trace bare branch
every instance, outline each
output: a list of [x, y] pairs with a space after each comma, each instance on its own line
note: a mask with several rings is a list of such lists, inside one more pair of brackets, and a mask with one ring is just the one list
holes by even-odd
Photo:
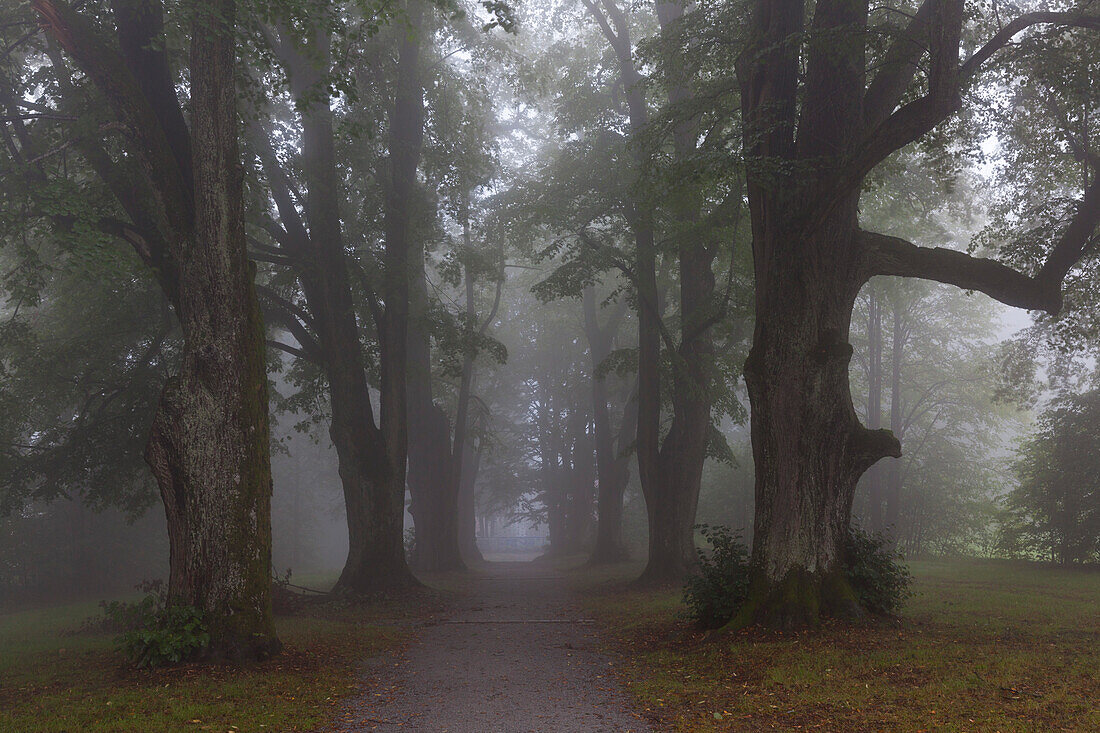
[[900, 238], [869, 232], [861, 232], [861, 238], [870, 258], [870, 275], [889, 275], [927, 279], [982, 292], [1007, 305], [1056, 314], [1062, 309], [1061, 287], [1066, 274], [1090, 250], [1100, 223], [1100, 182], [1094, 182], [1086, 191], [1071, 222], [1053, 247], [1046, 261], [1035, 277], [1030, 277], [994, 260], [976, 257], [950, 249], [920, 247]]
[[313, 317], [302, 307], [284, 298], [273, 289], [265, 285], [257, 284], [256, 287], [257, 292], [264, 300], [272, 303], [292, 314], [304, 324], [312, 329], [316, 326]]
[[271, 347], [301, 359], [315, 364], [319, 362], [302, 349], [291, 346], [273, 339], [267, 339], [266, 344]]

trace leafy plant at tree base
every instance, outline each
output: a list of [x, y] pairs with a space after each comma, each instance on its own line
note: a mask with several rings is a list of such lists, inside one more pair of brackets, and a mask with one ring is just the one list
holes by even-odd
[[739, 536], [724, 526], [711, 526], [703, 524], [695, 526], [710, 546], [709, 550], [697, 548], [698, 573], [689, 578], [684, 587], [683, 601], [689, 607], [692, 618], [703, 628], [717, 628], [725, 624], [735, 613], [748, 596], [749, 574], [748, 549]]
[[137, 603], [114, 601], [100, 603], [107, 617], [122, 633], [115, 639], [119, 649], [139, 667], [156, 667], [179, 663], [195, 657], [209, 645], [210, 637], [201, 609], [186, 605], [169, 603], [166, 590], [160, 581], [142, 583], [138, 588], [147, 591], [147, 595]]
[[895, 613], [910, 595], [911, 575], [906, 567], [900, 563], [900, 555], [892, 549], [888, 540], [881, 534], [870, 534], [856, 527], [851, 527], [845, 549], [845, 574], [862, 607], [871, 613], [883, 615]]
[[[686, 581], [683, 598], [691, 616], [700, 627], [710, 629], [722, 627], [737, 613], [748, 596], [750, 571], [748, 547], [729, 528], [721, 526], [696, 525], [711, 549], [698, 549], [698, 573]], [[895, 613], [910, 595], [911, 576], [907, 568], [899, 562], [900, 556], [892, 549], [888, 540], [880, 534], [869, 534], [858, 528], [851, 528], [845, 548], [844, 572], [861, 606], [871, 613], [882, 615]]]

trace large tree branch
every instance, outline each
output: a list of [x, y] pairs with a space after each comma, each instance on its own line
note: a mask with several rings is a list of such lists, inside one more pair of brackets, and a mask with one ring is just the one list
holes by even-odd
[[189, 186], [190, 172], [182, 169], [166, 131], [150, 100], [143, 91], [128, 61], [99, 31], [93, 23], [66, 3], [59, 0], [31, 0], [31, 5], [38, 14], [42, 26], [75, 60], [87, 76], [103, 94], [119, 120], [126, 128], [142, 173], [149, 182], [162, 214], [175, 232], [189, 232], [193, 225], [193, 192]]
[[160, 122], [169, 145], [185, 180], [188, 194], [194, 189], [192, 166], [190, 133], [179, 102], [164, 40], [165, 33], [162, 4], [157, 0], [110, 0], [115, 18], [119, 47], [150, 107]]
[[[923, 96], [905, 105], [872, 127], [856, 151], [851, 162], [846, 166], [839, 189], [846, 190], [858, 185], [871, 170], [890, 155], [924, 136], [961, 106], [959, 63], [959, 49], [963, 19], [963, 5], [961, 0], [936, 0], [929, 9], [930, 53], [929, 91]], [[886, 104], [889, 100], [884, 98], [878, 104]]]
[[1006, 25], [960, 67], [960, 75], [964, 80], [970, 78], [980, 69], [981, 65], [1012, 40], [1016, 35], [1034, 25], [1045, 24], [1100, 30], [1100, 14], [1087, 14], [1083, 9], [1065, 12], [1040, 12], [1028, 13], [1017, 17]]
[[1100, 182], [1094, 182], [1086, 191], [1073, 218], [1052, 249], [1046, 261], [1035, 276], [1031, 277], [994, 260], [976, 257], [955, 250], [920, 247], [900, 238], [869, 232], [861, 232], [861, 239], [870, 259], [870, 275], [889, 275], [927, 279], [982, 292], [1007, 305], [1056, 314], [1062, 309], [1061, 285], [1067, 273], [1088, 251], [1100, 226]]
[[890, 115], [904, 95], [916, 74], [919, 60], [928, 49], [929, 21], [938, 0], [925, 0], [907, 25], [885, 54], [878, 71], [868, 88], [864, 100], [864, 119], [866, 128], [873, 129]]
[[265, 322], [272, 326], [280, 327], [290, 333], [301, 346], [302, 350], [310, 361], [317, 364], [325, 364], [320, 346], [315, 338], [295, 316], [270, 299], [261, 296]]
[[303, 349], [297, 348], [273, 339], [269, 339], [265, 341], [268, 346], [298, 358], [316, 364], [320, 363]]
[[279, 293], [269, 286], [258, 284], [256, 287], [257, 293], [266, 301], [276, 305], [285, 311], [292, 314], [309, 328], [315, 328], [315, 323], [313, 318], [309, 312], [304, 308], [282, 297]]
[[864, 231], [859, 234], [871, 260], [871, 275], [885, 275], [926, 279], [982, 292], [999, 301], [1011, 306], [1054, 313], [1061, 309], [1060, 283], [1047, 284], [994, 260], [976, 257], [952, 249], [922, 247], [897, 237]]
[[267, 133], [258, 122], [253, 121], [248, 126], [249, 139], [263, 168], [284, 231], [277, 237], [269, 227], [264, 227], [279, 243], [295, 256], [304, 257], [309, 240], [309, 233], [302, 217], [294, 203], [292, 196], [293, 187], [289, 177], [279, 162]]
[[[1086, 15], [1082, 11], [1029, 13], [1014, 19], [965, 62], [959, 64], [959, 39], [963, 20], [961, 4], [954, 0], [935, 0], [935, 6], [929, 11], [931, 30], [931, 67], [928, 93], [902, 107], [872, 126], [844, 173], [840, 188], [845, 189], [858, 184], [876, 166], [890, 155], [924, 136], [961, 107], [961, 86], [976, 73], [982, 64], [1023, 30], [1038, 24], [1052, 24], [1061, 26], [1100, 29], [1100, 16]], [[890, 98], [885, 92], [886, 87], [901, 80], [889, 83], [885, 79], [875, 93], [877, 101], [869, 97], [875, 89], [877, 77], [868, 93], [868, 114], [881, 115]]]

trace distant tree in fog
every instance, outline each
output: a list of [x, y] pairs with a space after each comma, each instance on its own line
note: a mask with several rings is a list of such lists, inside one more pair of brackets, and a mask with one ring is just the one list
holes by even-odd
[[1094, 390], [1081, 395], [1066, 395], [1056, 400], [1040, 416], [1035, 434], [1022, 445], [1016, 465], [1019, 486], [1006, 498], [1001, 542], [1004, 549], [1014, 554], [1045, 559], [1062, 564], [1100, 561], [1100, 449], [1100, 391]]

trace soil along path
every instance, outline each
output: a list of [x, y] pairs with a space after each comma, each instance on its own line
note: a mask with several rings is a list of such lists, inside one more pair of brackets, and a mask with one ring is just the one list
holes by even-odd
[[628, 701], [613, 676], [610, 660], [596, 651], [596, 628], [570, 600], [565, 581], [555, 570], [527, 563], [495, 563], [469, 579], [470, 589], [454, 599], [449, 609], [420, 629], [413, 645], [397, 658], [390, 658], [371, 671], [371, 684], [361, 696], [352, 700], [336, 724], [339, 731], [421, 731], [431, 733], [640, 733], [651, 730], [643, 720], [628, 711]]

